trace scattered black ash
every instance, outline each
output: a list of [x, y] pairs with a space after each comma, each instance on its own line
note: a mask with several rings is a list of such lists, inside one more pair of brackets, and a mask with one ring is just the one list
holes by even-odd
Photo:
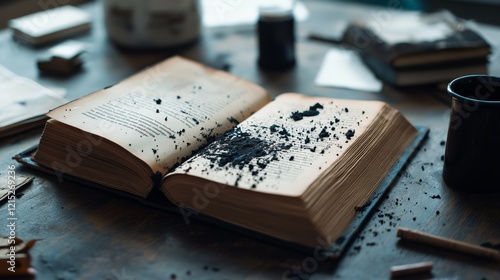
[[318, 109], [322, 109], [324, 108], [322, 104], [317, 103], [315, 105], [311, 106], [310, 106], [309, 110], [306, 110], [301, 112], [297, 111], [291, 113], [293, 114], [289, 117], [291, 118], [295, 121], [298, 121], [303, 119], [303, 117], [310, 117], [319, 115], [320, 111], [319, 113]]
[[201, 134], [203, 138], [204, 139], [200, 140], [207, 144], [212, 142], [215, 141], [218, 136], [219, 135], [214, 133], [214, 128], [208, 129], [205, 130], [203, 127], [199, 130], [204, 132], [201, 133]]
[[159, 98], [155, 99], [154, 98], [155, 103], [159, 105], [162, 103], [162, 100]]
[[480, 245], [480, 246], [492, 249], [499, 250], [500, 252], [500, 243], [494, 244], [490, 242], [485, 242], [481, 244]]
[[229, 117], [231, 118], [227, 118], [227, 119], [229, 122], [234, 124], [237, 125], [239, 124], [239, 121], [233, 117]]
[[285, 129], [282, 125], [281, 129], [282, 128], [280, 132], [279, 130], [279, 134], [281, 135], [284, 135], [289, 136], [290, 135], [286, 129], [286, 127]]
[[373, 200], [371, 200], [367, 202], [363, 205], [359, 207], [357, 206], [354, 208], [356, 212], [363, 212], [371, 205], [372, 201]]
[[[204, 158], [209, 161], [205, 169], [199, 171], [206, 173], [222, 171], [230, 175], [234, 182], [227, 182], [233, 185], [245, 185], [254, 188], [259, 186], [259, 182], [265, 181], [266, 177], [264, 170], [272, 161], [294, 161], [295, 157], [288, 152], [293, 146], [293, 149], [307, 150], [320, 155], [324, 154], [332, 147], [343, 149], [342, 144], [346, 139], [350, 140], [356, 131], [338, 123], [346, 108], [338, 108], [340, 116], [329, 116], [329, 121], [320, 120], [316, 118], [311, 118], [309, 122], [305, 122], [301, 125], [289, 126], [284, 124], [294, 124], [291, 120], [283, 120], [283, 124], [277, 123], [270, 125], [253, 125], [243, 128], [234, 128], [223, 135], [211, 144], [197, 150], [187, 157], [179, 160], [190, 162], [199, 157]], [[314, 117], [319, 114], [321, 109], [325, 109], [322, 104], [316, 103], [303, 112], [297, 111], [292, 113], [292, 118], [296, 121], [305, 117]], [[194, 138], [199, 142], [205, 140], [210, 143], [213, 139]], [[237, 120], [232, 117], [226, 117], [231, 122], [237, 124]], [[175, 136], [181, 136], [186, 131], [178, 131]], [[285, 119], [289, 113], [283, 113], [281, 117]], [[180, 165], [174, 165], [173, 170]], [[202, 127], [199, 131], [206, 131]], [[332, 131], [338, 132], [333, 135]]]
[[359, 253], [361, 249], [361, 246], [353, 246], [353, 249], [354, 253]]
[[239, 128], [235, 128], [228, 133], [222, 136], [221, 140], [217, 148], [212, 150], [208, 149], [211, 153], [205, 155], [213, 162], [223, 167], [229, 164], [229, 166], [243, 168], [244, 165], [249, 164], [252, 159], [257, 159], [257, 165], [263, 167], [268, 164], [272, 160], [277, 160], [277, 152], [290, 149], [291, 144], [280, 144], [270, 143], [264, 140], [252, 136], [248, 133], [242, 132]]
[[[195, 149], [188, 155], [182, 158], [178, 158], [178, 162], [174, 164], [174, 165], [170, 167], [165, 168], [171, 171], [174, 171], [179, 167], [181, 162], [184, 162], [191, 158], [195, 155], [199, 153], [204, 150], [207, 146], [213, 142], [218, 138], [219, 134], [215, 133], [214, 132], [214, 128], [208, 129], [201, 128], [200, 131], [204, 131], [205, 132], [201, 133], [202, 138], [196, 140], [201, 143], [201, 144], [202, 145]], [[185, 129], [182, 130], [177, 133], [184, 133]], [[178, 146], [179, 145], [175, 145], [175, 149], [177, 150]], [[188, 168], [188, 172], [189, 170], [191, 168]], [[174, 138], [172, 139], [175, 139], [175, 135]], [[168, 137], [171, 138], [173, 137]]]
[[439, 195], [433, 195], [431, 196], [430, 197], [430, 198], [435, 199], [441, 199], [441, 196]]
[[304, 116], [305, 117], [308, 117], [315, 116], [319, 115], [319, 111], [315, 110], [307, 110], [302, 112], [296, 111], [297, 112], [292, 112], [291, 118], [296, 121], [302, 120]]
[[[206, 147], [200, 154], [202, 157], [207, 159], [218, 168], [236, 168], [242, 171], [245, 167], [252, 171], [253, 176], [258, 176], [261, 171], [266, 168], [268, 164], [274, 161], [279, 161], [278, 153], [289, 150], [293, 144], [283, 143], [278, 143], [258, 138], [247, 132], [243, 132], [239, 127], [235, 127], [224, 134], [217, 141]], [[242, 178], [238, 177], [237, 181]]]
[[213, 266], [213, 267], [210, 268], [208, 265], [204, 265], [203, 269], [206, 270], [210, 270], [210, 269], [214, 272], [219, 272], [221, 269], [218, 267]]
[[335, 244], [336, 244], [340, 245], [346, 241], [346, 237], [345, 236], [341, 236], [337, 238], [335, 242]]
[[325, 126], [322, 130], [318, 136], [320, 137], [318, 138], [323, 138], [328, 137], [331, 135], [329, 134], [331, 133], [327, 132], [327, 127]]
[[234, 184], [235, 187], [238, 187], [239, 186], [239, 182], [241, 179], [243, 175], [242, 174], [238, 174]]
[[313, 110], [324, 109], [324, 106], [318, 103], [314, 104], [312, 107], [311, 105], [309, 110]]
[[348, 140], [352, 140], [351, 139], [355, 134], [355, 130], [353, 130], [349, 129], [345, 134], [345, 135]]

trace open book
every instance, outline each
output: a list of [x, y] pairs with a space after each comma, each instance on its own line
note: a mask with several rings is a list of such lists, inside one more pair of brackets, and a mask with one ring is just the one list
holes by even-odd
[[289, 93], [280, 95], [273, 102], [262, 88], [224, 72], [211, 69], [179, 57], [174, 57], [158, 64], [109, 88], [96, 92], [51, 111], [37, 151], [34, 157], [34, 161], [55, 171], [57, 175], [66, 174], [145, 198], [157, 188], [174, 204], [190, 208], [207, 216], [279, 239], [307, 246], [315, 246], [318, 236], [330, 243], [336, 240], [356, 217], [355, 208], [364, 205], [395, 163], [417, 135], [417, 130], [396, 110], [382, 102], [342, 100], [310, 97]]

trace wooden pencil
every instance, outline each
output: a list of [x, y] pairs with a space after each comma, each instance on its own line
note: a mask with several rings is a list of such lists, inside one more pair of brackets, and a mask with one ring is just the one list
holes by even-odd
[[397, 232], [397, 236], [405, 240], [422, 243], [439, 247], [445, 249], [485, 258], [494, 259], [492, 260], [500, 261], [500, 251], [479, 246], [459, 241], [438, 236], [425, 233], [418, 231], [405, 228], [398, 228]]

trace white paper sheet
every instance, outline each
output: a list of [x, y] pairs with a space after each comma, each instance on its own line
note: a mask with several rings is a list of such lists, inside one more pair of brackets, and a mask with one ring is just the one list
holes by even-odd
[[50, 110], [67, 102], [68, 101], [50, 90], [31, 80], [17, 75], [1, 65], [0, 66], [0, 100], [2, 100], [0, 103], [0, 136], [1, 138], [3, 129], [23, 121], [42, 116]]
[[321, 67], [316, 77], [315, 83], [320, 86], [325, 86], [338, 87], [371, 92], [379, 92], [382, 88], [382, 82], [378, 80], [368, 67], [364, 64], [357, 53], [351, 50], [339, 48], [333, 48], [326, 53]]

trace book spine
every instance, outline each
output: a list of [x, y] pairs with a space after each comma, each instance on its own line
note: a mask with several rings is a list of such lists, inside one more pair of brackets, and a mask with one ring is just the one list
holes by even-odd
[[378, 60], [378, 59], [374, 57], [369, 55], [370, 54], [361, 53], [360, 55], [362, 60], [374, 73], [377, 77], [386, 82], [392, 84], [397, 84], [397, 76], [395, 70], [386, 63]]

